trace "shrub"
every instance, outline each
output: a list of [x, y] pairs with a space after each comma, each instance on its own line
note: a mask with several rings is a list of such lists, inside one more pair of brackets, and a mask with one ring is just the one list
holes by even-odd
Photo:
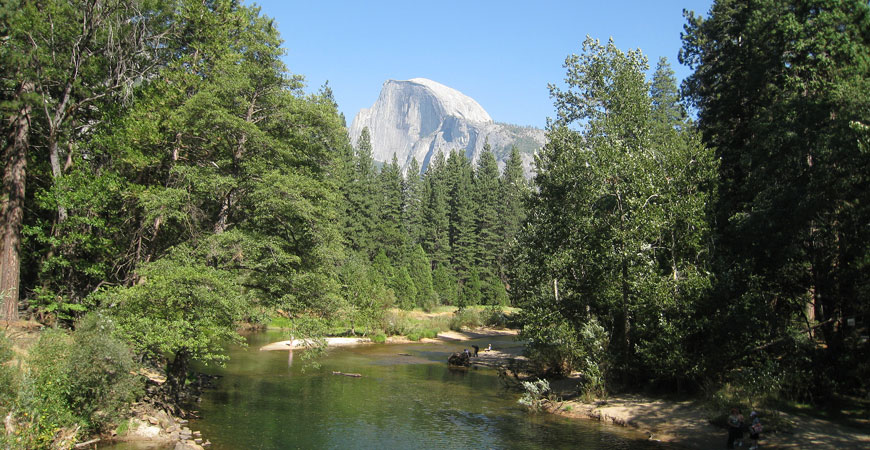
[[419, 341], [421, 337], [421, 336], [420, 332], [415, 331], [408, 334], [407, 333], [407, 338], [412, 341]]
[[421, 337], [425, 338], [432, 339], [436, 338], [439, 331], [438, 329], [432, 328], [426, 328], [428, 329], [424, 329], [421, 333]]
[[536, 381], [523, 381], [522, 384], [524, 392], [518, 403], [525, 406], [532, 412], [539, 412], [548, 402], [552, 401], [553, 395], [548, 381], [544, 379], [539, 379]]
[[84, 432], [104, 432], [143, 388], [138, 376], [130, 374], [136, 369], [129, 348], [113, 336], [114, 325], [103, 316], [92, 312], [80, 320], [75, 331], [71, 333], [60, 330], [47, 330], [30, 350], [27, 362], [27, 370], [22, 374], [21, 388], [14, 402], [16, 431], [2, 442], [6, 448], [66, 448]]
[[17, 392], [18, 378], [18, 369], [10, 363], [14, 354], [11, 341], [4, 334], [0, 334], [0, 411], [4, 416], [7, 411], [7, 407], [11, 404], [15, 397]]
[[386, 341], [386, 335], [382, 333], [379, 333], [372, 336], [372, 342], [377, 343], [385, 343]]
[[479, 312], [470, 308], [466, 308], [456, 312], [450, 322], [449, 327], [452, 330], [457, 331], [461, 331], [463, 327], [472, 328], [480, 327], [483, 323]]

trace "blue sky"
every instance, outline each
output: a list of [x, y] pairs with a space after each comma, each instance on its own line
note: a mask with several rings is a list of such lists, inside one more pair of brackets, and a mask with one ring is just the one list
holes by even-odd
[[620, 49], [640, 48], [654, 66], [659, 57], [667, 56], [680, 80], [690, 72], [676, 61], [684, 22], [682, 15], [683, 8], [706, 15], [713, 0], [585, 1], [482, 1], [478, 0], [425, 2], [417, 1], [331, 1], [261, 0], [254, 3], [262, 7], [261, 14], [275, 19], [287, 50], [285, 62], [292, 73], [305, 75], [308, 92], [315, 92], [327, 79], [349, 124], [359, 109], [370, 107], [377, 98], [384, 80], [392, 79], [429, 78], [458, 90], [478, 101], [495, 121], [542, 127], [554, 111], [547, 87], [547, 83], [560, 83], [564, 76], [563, 62], [567, 55], [580, 52], [586, 34], [605, 41], [612, 36]]

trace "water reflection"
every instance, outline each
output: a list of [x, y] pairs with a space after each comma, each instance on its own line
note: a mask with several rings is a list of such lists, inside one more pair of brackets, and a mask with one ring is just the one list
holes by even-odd
[[[282, 339], [280, 335], [265, 333], [250, 335], [248, 348], [230, 348], [231, 360], [224, 369], [210, 369], [212, 373], [224, 375], [216, 390], [207, 392], [198, 408], [203, 419], [190, 424], [213, 442], [212, 449], [365, 448], [425, 449], [458, 448], [536, 449], [565, 448], [602, 449], [661, 448], [628, 430], [603, 426], [596, 422], [574, 421], [546, 414], [530, 415], [516, 405], [517, 394], [503, 389], [495, 370], [472, 368], [466, 371], [451, 371], [445, 366], [448, 355], [473, 343], [439, 344], [374, 345], [332, 350], [317, 370], [293, 361], [293, 352], [259, 352], [258, 348], [265, 343]], [[499, 348], [517, 345], [509, 340], [487, 339]], [[332, 371], [361, 373], [361, 379], [332, 375]]]

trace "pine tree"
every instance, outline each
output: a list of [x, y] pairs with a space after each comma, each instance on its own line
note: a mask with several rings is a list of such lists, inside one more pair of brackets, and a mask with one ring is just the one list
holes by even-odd
[[500, 246], [497, 254], [499, 271], [498, 275], [502, 280], [506, 280], [511, 251], [512, 247], [525, 219], [525, 201], [530, 192], [528, 184], [523, 172], [522, 160], [518, 148], [514, 146], [511, 151], [504, 170], [499, 181], [499, 220]]
[[378, 216], [377, 207], [377, 189], [375, 171], [372, 155], [372, 151], [368, 129], [364, 127], [358, 141], [356, 150], [354, 178], [351, 184], [350, 193], [348, 204], [349, 208], [347, 213], [350, 226], [348, 240], [352, 249], [363, 252], [371, 258], [376, 254], [376, 232]]
[[427, 200], [424, 196], [424, 185], [421, 177], [419, 165], [416, 158], [412, 158], [407, 170], [403, 185], [403, 223], [406, 231], [408, 243], [412, 248], [417, 245], [423, 242], [424, 231], [423, 227], [424, 215], [424, 208]]
[[416, 288], [417, 288], [416, 305], [425, 310], [429, 310], [438, 303], [438, 298], [434, 290], [433, 283], [433, 276], [431, 266], [431, 262], [420, 244], [417, 244], [411, 254], [409, 265], [409, 272]]
[[401, 264], [407, 239], [402, 221], [402, 177], [395, 153], [391, 162], [383, 167], [378, 177], [378, 201], [377, 210], [379, 214], [374, 238], [378, 246], [383, 249], [392, 260]]
[[433, 267], [449, 264], [450, 258], [448, 189], [445, 180], [445, 162], [443, 153], [438, 153], [428, 168], [424, 179], [425, 185], [425, 191], [426, 207], [424, 213], [424, 227], [423, 246], [427, 254], [431, 257]]
[[474, 214], [476, 239], [475, 244], [475, 265], [484, 278], [501, 273], [498, 264], [499, 256], [502, 250], [503, 239], [500, 235], [501, 221], [498, 210], [500, 205], [499, 173], [497, 162], [487, 141], [480, 156], [477, 169], [474, 174], [473, 185], [473, 196], [476, 209]]
[[448, 159], [445, 174], [447, 186], [449, 190], [449, 238], [451, 252], [450, 259], [452, 269], [460, 281], [467, 280], [474, 268], [475, 238], [474, 218], [476, 211], [472, 196], [472, 187], [471, 183], [472, 171], [470, 161], [461, 153], [452, 151]]

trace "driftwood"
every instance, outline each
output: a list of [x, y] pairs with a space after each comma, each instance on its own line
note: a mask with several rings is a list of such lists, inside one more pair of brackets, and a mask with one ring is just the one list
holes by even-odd
[[98, 438], [97, 438], [84, 442], [76, 444], [75, 443], [75, 448], [84, 448], [96, 443], [100, 441], [102, 439]]
[[362, 375], [358, 373], [345, 373], [338, 371], [332, 371], [333, 376], [334, 375], [340, 375], [350, 377], [358, 378], [362, 377]]

